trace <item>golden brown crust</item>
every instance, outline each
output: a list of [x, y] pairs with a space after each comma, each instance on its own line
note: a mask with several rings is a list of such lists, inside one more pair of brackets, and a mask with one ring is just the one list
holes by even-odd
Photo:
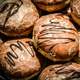
[[54, 61], [65, 61], [69, 60], [77, 53], [79, 45], [77, 44], [79, 44], [78, 41], [78, 34], [77, 30], [76, 30], [71, 22], [70, 22], [68, 17], [62, 14], [52, 14], [50, 15], [44, 16], [39, 19], [36, 23], [33, 31], [33, 36], [34, 44], [38, 51], [44, 55], [44, 56], [49, 58], [50, 59]]
[[49, 12], [58, 11], [64, 8], [66, 7], [64, 6], [67, 6], [69, 4], [70, 0], [31, 0], [41, 9]]
[[[0, 25], [3, 25], [1, 26], [0, 27], [0, 32], [1, 32], [8, 36], [16, 36], [29, 35], [27, 34], [31, 33], [33, 26], [35, 22], [39, 17], [39, 15], [35, 7], [31, 2], [32, 1], [26, 0], [17, 0], [11, 1], [13, 0], [8, 0], [4, 2], [3, 3], [0, 7]], [[5, 8], [5, 10], [2, 8], [6, 6], [6, 5], [9, 6]]]
[[49, 66], [43, 70], [39, 78], [39, 80], [79, 80], [80, 78], [80, 74], [79, 76], [80, 72], [80, 64], [72, 63], [67, 63], [65, 64], [58, 64]]
[[11, 40], [4, 43], [3, 44], [0, 48], [0, 68], [4, 69], [3, 70], [14, 78], [25, 78], [26, 76], [26, 78], [33, 75], [34, 74], [39, 72], [40, 68], [40, 63], [33, 48], [32, 43], [30, 39], [25, 39], [27, 38], [23, 39]]

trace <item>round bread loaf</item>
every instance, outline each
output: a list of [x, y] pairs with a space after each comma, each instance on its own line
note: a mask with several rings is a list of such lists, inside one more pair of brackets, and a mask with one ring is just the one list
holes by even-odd
[[4, 70], [4, 72], [8, 74], [15, 80], [17, 79], [18, 80], [27, 80], [38, 74], [40, 70], [40, 63], [38, 57], [37, 57], [32, 45], [32, 41], [29, 39], [23, 38], [25, 39], [21, 39], [11, 40], [3, 43], [0, 48], [0, 69]]
[[65, 64], [58, 64], [49, 66], [43, 70], [39, 78], [39, 80], [80, 80], [80, 64], [72, 63], [67, 63]]
[[44, 16], [39, 19], [36, 23], [34, 27], [33, 33], [33, 37], [34, 45], [38, 51], [46, 57], [53, 61], [70, 61], [68, 60], [72, 59], [73, 56], [77, 54], [79, 46], [78, 37], [78, 33], [74, 26], [73, 25], [70, 21], [68, 17], [62, 14], [49, 14], [51, 15]]
[[26, 36], [32, 32], [33, 26], [35, 22], [39, 17], [39, 15], [35, 7], [31, 2], [32, 1], [26, 0], [5, 0], [0, 6], [0, 32], [8, 36], [14, 37], [17, 36]]

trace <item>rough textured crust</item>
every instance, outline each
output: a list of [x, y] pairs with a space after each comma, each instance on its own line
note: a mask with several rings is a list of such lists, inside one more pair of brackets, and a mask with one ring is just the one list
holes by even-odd
[[58, 64], [49, 66], [43, 70], [39, 78], [39, 80], [79, 80], [80, 78], [80, 64], [72, 63], [68, 63], [64, 64]]
[[67, 6], [70, 2], [70, 0], [45, 0], [47, 1], [43, 0], [31, 0], [41, 9], [49, 12], [58, 11], [64, 8], [66, 7], [64, 6]]
[[71, 22], [70, 22], [68, 17], [62, 14], [49, 14], [51, 15], [44, 16], [39, 19], [36, 23], [34, 27], [33, 34], [33, 36], [34, 44], [37, 50], [46, 57], [52, 60], [53, 61], [66, 61], [70, 60], [73, 56], [77, 54], [78, 49], [79, 45], [78, 40], [78, 33], [77, 31]]
[[24, 78], [26, 77], [26, 78], [31, 76], [39, 72], [40, 68], [40, 63], [33, 48], [32, 44], [30, 39], [20, 39], [16, 40], [11, 40], [4, 43], [2, 45], [0, 48], [0, 68], [3, 69], [3, 70], [14, 78], [21, 78], [19, 79]]
[[[0, 32], [1, 32], [8, 36], [18, 36], [29, 35], [27, 34], [31, 33], [33, 26], [35, 22], [39, 17], [39, 15], [35, 7], [31, 2], [32, 1], [26, 0], [19, 0], [15, 1], [17, 0], [11, 1], [13, 0], [8, 0], [4, 2], [0, 7], [0, 26], [1, 24], [0, 28]], [[6, 4], [8, 6], [7, 8], [6, 6]], [[4, 9], [5, 6], [6, 8]]]

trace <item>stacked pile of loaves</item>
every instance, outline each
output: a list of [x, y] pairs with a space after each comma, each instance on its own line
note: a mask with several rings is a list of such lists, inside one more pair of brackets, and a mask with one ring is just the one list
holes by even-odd
[[80, 41], [79, 42], [80, 36], [80, 31], [79, 33], [80, 24], [80, 0], [31, 0], [2, 0], [2, 1], [0, 4], [0, 73], [2, 73], [4, 74], [1, 74], [0, 79], [1, 80], [80, 80], [80, 45], [79, 47]]

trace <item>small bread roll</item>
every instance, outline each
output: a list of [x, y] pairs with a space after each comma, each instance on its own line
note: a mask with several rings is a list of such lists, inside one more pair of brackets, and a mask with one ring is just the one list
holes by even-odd
[[15, 80], [27, 80], [38, 74], [40, 70], [40, 66], [41, 68], [40, 63], [38, 57], [37, 57], [32, 45], [32, 41], [29, 39], [25, 39], [27, 38], [23, 39], [11, 40], [3, 43], [0, 48], [0, 69], [4, 70], [4, 72], [10, 76]]
[[70, 2], [70, 0], [32, 0], [39, 8], [45, 11], [51, 12], [58, 11], [66, 7]]
[[14, 37], [19, 36], [26, 36], [32, 32], [33, 26], [35, 22], [39, 17], [39, 15], [37, 11], [35, 6], [33, 5], [31, 1], [27, 0], [5, 0], [0, 6], [0, 32], [8, 36]]
[[76, 22], [79, 26], [80, 24], [80, 0], [71, 0], [71, 4], [70, 8], [71, 6], [71, 11], [70, 12], [71, 16], [75, 23]]
[[65, 64], [58, 64], [49, 66], [43, 70], [39, 78], [39, 80], [80, 80], [80, 64], [74, 63], [67, 63]]
[[67, 61], [71, 60], [73, 56], [77, 54], [79, 46], [78, 43], [79, 45], [78, 38], [78, 33], [74, 26], [73, 25], [70, 21], [68, 17], [62, 14], [55, 13], [57, 14], [52, 14], [45, 16], [41, 17], [36, 23], [34, 27], [33, 33], [33, 37], [34, 45], [39, 52], [49, 59], [53, 61]]

